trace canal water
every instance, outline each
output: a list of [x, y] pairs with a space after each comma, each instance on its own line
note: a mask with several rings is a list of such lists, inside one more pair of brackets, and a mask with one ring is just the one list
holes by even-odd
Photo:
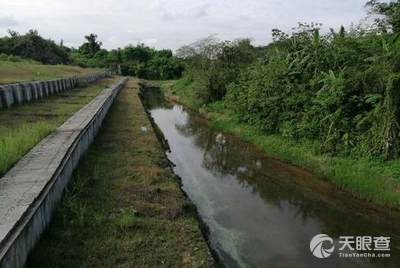
[[[168, 142], [170, 149], [167, 153], [168, 157], [175, 165], [174, 171], [182, 179], [182, 188], [197, 207], [200, 217], [208, 227], [210, 245], [225, 265], [231, 267], [400, 267], [400, 224], [397, 212], [387, 213], [364, 203], [338, 190], [329, 183], [317, 178], [309, 172], [268, 157], [255, 146], [248, 144], [233, 136], [212, 130], [204, 119], [179, 105], [165, 102], [160, 91], [154, 89], [144, 91], [144, 102], [154, 121]], [[342, 246], [343, 236], [350, 236], [349, 241], [360, 236], [371, 249], [362, 250], [338, 249]], [[310, 244], [311, 239], [318, 234], [327, 234], [334, 242], [324, 241], [322, 247], [313, 248], [317, 255], [331, 256], [324, 258], [317, 258], [311, 253]], [[367, 237], [390, 237], [389, 251], [374, 251], [374, 242], [370, 243]], [[343, 257], [339, 253], [356, 253], [385, 254], [390, 253], [391, 257], [372, 258], [364, 257]], [[357, 243], [349, 243], [355, 247]]]

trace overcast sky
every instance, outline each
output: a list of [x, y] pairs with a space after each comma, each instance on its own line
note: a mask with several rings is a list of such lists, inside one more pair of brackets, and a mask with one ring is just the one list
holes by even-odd
[[325, 28], [347, 26], [353, 23], [357, 23], [367, 15], [364, 6], [367, 0], [0, 0], [0, 36], [7, 34], [7, 28], [23, 33], [30, 29], [36, 29], [44, 36], [58, 42], [63, 39], [65, 45], [77, 46], [83, 42], [83, 36], [92, 32], [97, 33], [106, 48], [115, 48], [142, 42], [153, 47], [175, 49], [212, 34], [218, 34], [219, 39], [234, 39], [244, 37], [252, 38], [255, 44], [267, 44], [271, 39], [271, 29], [278, 28], [285, 30], [289, 30], [299, 22], [318, 22], [323, 23]]

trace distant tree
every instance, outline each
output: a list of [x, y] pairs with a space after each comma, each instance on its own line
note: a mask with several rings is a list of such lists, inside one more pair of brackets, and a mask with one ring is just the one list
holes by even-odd
[[376, 21], [381, 28], [386, 29], [389, 27], [393, 32], [398, 33], [400, 32], [400, 2], [399, 0], [388, 2], [382, 2], [378, 0], [371, 0], [367, 2], [366, 6], [370, 9], [370, 13], [374, 14], [383, 15], [383, 18], [377, 18]]
[[257, 50], [251, 44], [251, 39], [239, 39], [235, 41], [220, 41], [213, 36], [209, 36], [198, 41], [190, 45], [185, 46], [177, 50], [177, 55], [185, 62], [186, 72], [196, 84], [194, 88], [194, 93], [199, 101], [203, 103], [209, 103], [215, 101], [222, 100], [225, 96], [229, 84], [236, 80], [239, 75], [240, 70], [256, 60]]
[[107, 56], [107, 61], [109, 68], [118, 74], [121, 74], [122, 55], [122, 54], [120, 47], [119, 49], [110, 50]]
[[194, 57], [196, 54], [196, 49], [193, 47], [189, 45], [184, 45], [186, 46], [183, 46], [176, 51], [176, 56], [179, 58], [186, 59]]
[[288, 38], [288, 34], [287, 34], [281, 30], [279, 29], [272, 29], [272, 37], [274, 42], [286, 40]]
[[10, 37], [15, 37], [19, 36], [19, 33], [13, 30], [9, 29], [8, 30], [7, 32], [9, 33]]
[[171, 58], [173, 55], [172, 51], [167, 49], [165, 49], [157, 51], [158, 56], [169, 58]]
[[131, 45], [127, 46], [123, 51], [122, 54], [124, 61], [131, 62], [137, 62], [141, 63], [146, 62], [152, 57], [152, 50], [144, 45], [145, 44], [139, 44], [135, 46]]
[[92, 57], [99, 51], [100, 51], [102, 44], [102, 42], [97, 41], [98, 36], [97, 35], [97, 34], [92, 33], [84, 37], [87, 41], [79, 47], [79, 52], [84, 55], [91, 57]]
[[69, 63], [69, 57], [68, 53], [63, 46], [57, 45], [54, 41], [46, 39], [40, 36], [37, 30], [30, 30], [27, 34], [22, 35], [15, 31], [9, 30], [9, 37], [4, 37], [0, 38], [0, 53], [17, 56], [24, 58], [32, 59], [38, 61], [48, 64], [52, 64]]

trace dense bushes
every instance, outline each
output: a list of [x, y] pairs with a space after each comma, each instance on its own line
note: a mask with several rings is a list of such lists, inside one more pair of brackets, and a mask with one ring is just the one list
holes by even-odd
[[[27, 61], [22, 58], [23, 57], [18, 56], [3, 54], [5, 53], [0, 53], [0, 61], [16, 62]], [[37, 62], [33, 60], [29, 60], [32, 62], [37, 63]]]
[[172, 51], [168, 50], [164, 50], [158, 51], [142, 45], [135, 46], [128, 46], [121, 50], [122, 57], [123, 61], [121, 65], [121, 71], [125, 74], [147, 79], [160, 80], [172, 79], [181, 77], [183, 71], [183, 67], [181, 63], [177, 58], [173, 57]]
[[63, 44], [57, 45], [53, 41], [42, 38], [37, 31], [31, 30], [23, 36], [13, 31], [9, 31], [10, 36], [0, 38], [0, 54], [3, 60], [16, 60], [19, 58], [30, 59], [47, 64], [72, 64], [84, 67], [90, 67], [105, 68], [123, 75], [127, 75], [136, 76], [140, 78], [162, 80], [180, 78], [183, 71], [183, 66], [180, 60], [173, 56], [172, 51], [168, 50], [157, 50], [145, 46], [141, 44], [134, 46], [130, 45], [122, 49], [107, 50], [102, 48], [102, 43], [98, 41], [97, 34], [92, 34], [85, 36], [86, 41], [77, 49], [65, 47]]
[[0, 38], [0, 53], [31, 59], [47, 64], [67, 64], [69, 61], [69, 56], [67, 51], [62, 45], [58, 45], [51, 40], [47, 40], [43, 38], [39, 35], [37, 31], [31, 30], [23, 36], [13, 31], [9, 31], [10, 36]]
[[162, 80], [180, 78], [183, 71], [183, 66], [179, 60], [173, 56], [172, 51], [168, 50], [162, 50], [158, 51], [152, 48], [147, 47], [142, 44], [134, 46], [130, 45], [122, 49], [108, 51], [101, 48], [102, 43], [97, 41], [97, 35], [93, 34], [86, 36], [86, 41], [79, 49], [71, 51], [71, 57], [74, 63], [83, 67], [95, 67], [108, 68], [123, 75], [130, 75], [145, 79]]
[[398, 158], [400, 151], [400, 41], [396, 23], [400, 20], [400, 0], [387, 5], [372, 0], [369, 4], [372, 11], [385, 15], [367, 28], [358, 27], [347, 31], [342, 27], [339, 31], [321, 35], [318, 24], [302, 24], [290, 34], [277, 30], [273, 31], [274, 42], [261, 50], [265, 52], [262, 57], [258, 57], [260, 49], [256, 50], [248, 41], [232, 43], [208, 43], [204, 46], [184, 47], [181, 54], [187, 55], [187, 79], [191, 79], [195, 93], [200, 96], [205, 104], [223, 99], [226, 106], [236, 114], [240, 120], [256, 126], [268, 134], [279, 134], [297, 140], [306, 139], [317, 140], [323, 153], [381, 157], [387, 159]]
[[398, 156], [399, 123], [400, 115], [398, 109], [400, 84], [399, 79], [400, 75], [398, 67], [400, 44], [395, 36], [372, 33], [347, 33], [342, 29], [340, 33], [332, 33], [320, 37], [318, 28], [302, 26], [296, 33], [280, 40], [272, 46], [266, 58], [255, 63], [249, 68], [243, 71], [239, 79], [229, 86], [227, 101], [230, 107], [236, 111], [241, 120], [257, 125], [269, 133], [278, 133], [296, 139], [306, 138], [319, 140], [323, 152], [337, 153], [342, 152], [351, 152], [362, 155], [374, 155], [393, 158]]
[[186, 65], [186, 76], [195, 83], [195, 96], [203, 103], [207, 103], [220, 100], [225, 96], [227, 90], [227, 86], [237, 78], [241, 70], [255, 60], [256, 56], [256, 49], [253, 47], [248, 39], [238, 40], [234, 42], [224, 41], [226, 42], [219, 42], [212, 38], [206, 38], [188, 46], [183, 47], [177, 51], [177, 55], [181, 58], [185, 59]]

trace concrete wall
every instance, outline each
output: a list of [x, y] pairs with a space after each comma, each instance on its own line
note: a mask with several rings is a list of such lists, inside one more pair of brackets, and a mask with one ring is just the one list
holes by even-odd
[[23, 83], [4, 85], [0, 85], [0, 108], [5, 107], [10, 107], [16, 104], [20, 104], [43, 98], [50, 95], [70, 90], [76, 87], [81, 83], [92, 83], [98, 81], [106, 76], [106, 72], [102, 72], [84, 76], [67, 78], [47, 81], [39, 81], [27, 83]]
[[115, 85], [104, 90], [93, 100], [70, 118], [60, 127], [37, 145], [26, 155], [6, 174], [0, 180], [0, 268], [23, 267], [29, 253], [39, 239], [43, 231], [49, 223], [53, 212], [58, 202], [61, 198], [64, 190], [70, 179], [73, 171], [78, 164], [81, 157], [85, 152], [96, 135], [114, 99], [128, 79], [123, 79]]

